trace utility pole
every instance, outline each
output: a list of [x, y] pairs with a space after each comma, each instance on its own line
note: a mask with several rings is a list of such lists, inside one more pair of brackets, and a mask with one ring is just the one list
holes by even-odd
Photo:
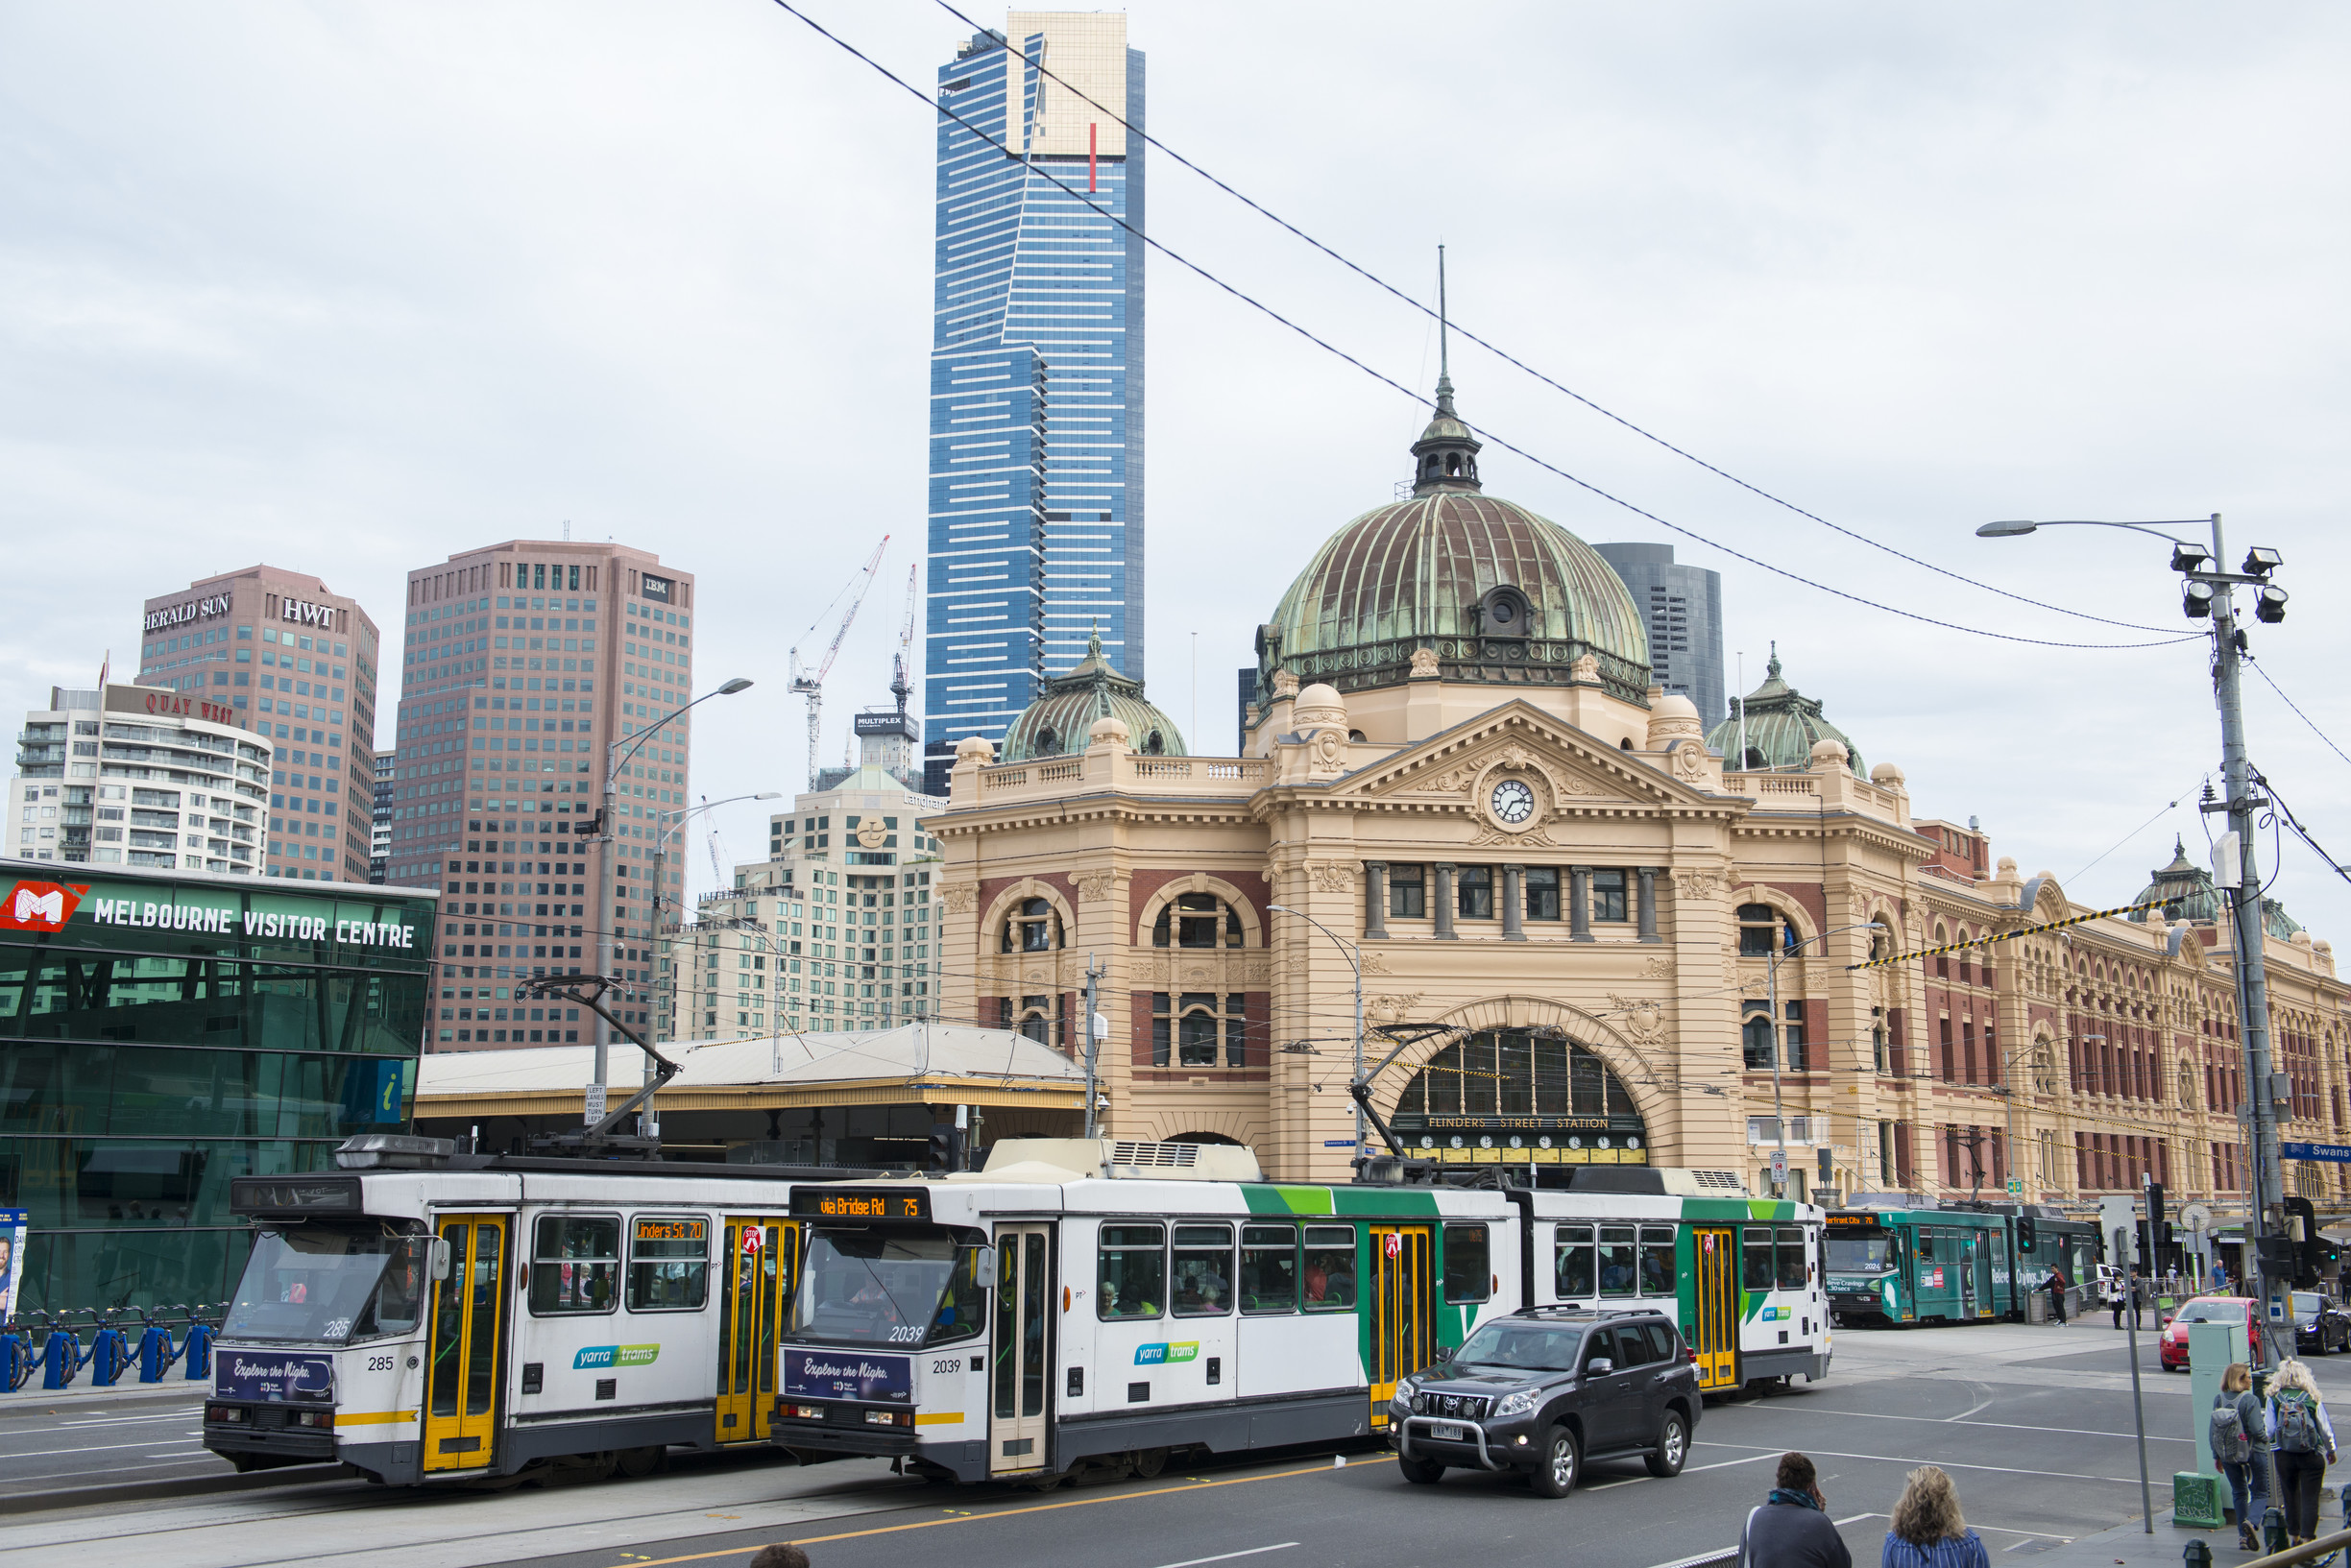
[[1106, 970], [1098, 963], [1094, 953], [1089, 953], [1084, 998], [1084, 1136], [1089, 1139], [1097, 1137], [1097, 1083], [1098, 1054], [1101, 1041], [1105, 1031], [1097, 1010], [1098, 986]]

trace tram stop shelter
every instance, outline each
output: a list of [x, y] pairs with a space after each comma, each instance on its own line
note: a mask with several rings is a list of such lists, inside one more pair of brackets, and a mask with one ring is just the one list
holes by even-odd
[[[1077, 1137], [1083, 1131], [1083, 1066], [1017, 1031], [917, 1023], [880, 1031], [812, 1032], [703, 1043], [670, 1042], [663, 1048], [683, 1069], [656, 1098], [665, 1159], [916, 1169], [931, 1163], [932, 1137], [956, 1126], [958, 1107], [967, 1107], [974, 1166], [988, 1144], [1010, 1137]], [[421, 1059], [415, 1103], [416, 1131], [428, 1136], [472, 1139], [484, 1152], [521, 1152], [532, 1136], [579, 1128], [594, 1067], [592, 1046], [428, 1052]], [[644, 1057], [624, 1040], [609, 1048], [614, 1104], [643, 1082]]]

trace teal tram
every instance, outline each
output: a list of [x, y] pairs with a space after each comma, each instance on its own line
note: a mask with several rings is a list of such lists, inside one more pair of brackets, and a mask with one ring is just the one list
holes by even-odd
[[2028, 1295], [2042, 1288], [2052, 1268], [2061, 1268], [2075, 1286], [2094, 1278], [2100, 1246], [2094, 1221], [2066, 1218], [2043, 1204], [1936, 1205], [1887, 1194], [1886, 1200], [1831, 1211], [1825, 1217], [1827, 1269], [1832, 1321], [1839, 1324], [1966, 1323], [2024, 1319]]

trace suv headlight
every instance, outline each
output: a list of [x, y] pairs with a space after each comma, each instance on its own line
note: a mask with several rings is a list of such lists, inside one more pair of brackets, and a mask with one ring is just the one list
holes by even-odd
[[1410, 1411], [1413, 1400], [1418, 1389], [1418, 1386], [1413, 1378], [1407, 1377], [1398, 1381], [1392, 1394], [1392, 1405], [1398, 1410]]
[[1494, 1414], [1499, 1417], [1518, 1416], [1531, 1413], [1536, 1409], [1537, 1391], [1531, 1388], [1518, 1390], [1503, 1395], [1494, 1408]]

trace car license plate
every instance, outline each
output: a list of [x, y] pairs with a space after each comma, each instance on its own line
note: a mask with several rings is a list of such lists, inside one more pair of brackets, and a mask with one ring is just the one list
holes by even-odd
[[1449, 1423], [1432, 1423], [1429, 1435], [1436, 1440], [1466, 1442], [1472, 1440], [1466, 1427], [1459, 1424]]

